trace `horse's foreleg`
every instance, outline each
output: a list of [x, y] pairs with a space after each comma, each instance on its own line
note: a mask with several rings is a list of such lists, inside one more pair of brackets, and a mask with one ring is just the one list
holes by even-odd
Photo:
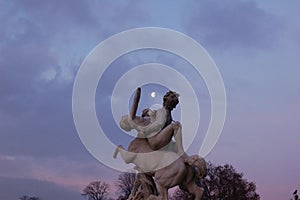
[[203, 188], [196, 185], [196, 183], [191, 183], [187, 185], [186, 188], [188, 191], [189, 192], [195, 195], [195, 200], [201, 200], [204, 192], [204, 189]]
[[120, 151], [120, 153], [123, 160], [124, 160], [126, 164], [130, 163], [134, 163], [133, 162], [136, 156], [134, 156], [136, 155], [132, 153], [125, 150], [122, 145], [119, 145], [116, 149], [113, 156], [115, 159]]
[[198, 188], [195, 194], [195, 200], [201, 200], [204, 192], [204, 189], [201, 187], [196, 186], [198, 187]]

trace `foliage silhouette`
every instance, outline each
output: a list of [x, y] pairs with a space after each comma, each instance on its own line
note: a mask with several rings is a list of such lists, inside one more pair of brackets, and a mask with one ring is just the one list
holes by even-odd
[[[216, 166], [211, 163], [207, 163], [207, 176], [202, 180], [196, 180], [197, 184], [205, 189], [202, 200], [259, 200], [260, 198], [256, 191], [256, 187], [253, 182], [249, 182], [245, 179], [243, 179], [243, 174], [236, 172], [232, 165], [226, 164], [223, 166]], [[195, 198], [189, 193], [179, 189], [177, 189], [174, 193], [171, 198], [173, 200], [191, 200]]]

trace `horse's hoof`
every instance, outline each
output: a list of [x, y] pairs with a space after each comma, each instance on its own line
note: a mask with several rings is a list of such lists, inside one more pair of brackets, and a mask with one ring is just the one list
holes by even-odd
[[118, 154], [120, 150], [118, 150], [122, 147], [121, 146], [120, 144], [115, 150], [113, 156], [114, 159], [116, 159]]
[[116, 148], [113, 155], [113, 158], [116, 159], [119, 152], [118, 148]]

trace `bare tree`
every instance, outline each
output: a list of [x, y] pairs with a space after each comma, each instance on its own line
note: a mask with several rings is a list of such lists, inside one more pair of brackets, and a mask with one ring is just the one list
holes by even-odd
[[25, 195], [19, 198], [21, 200], [29, 200], [29, 197]]
[[118, 178], [117, 182], [115, 184], [117, 187], [119, 195], [122, 195], [123, 198], [127, 199], [129, 196], [131, 192], [136, 178], [136, 174], [135, 173], [125, 172], [126, 173], [121, 173]]
[[88, 197], [88, 200], [103, 200], [108, 194], [110, 187], [106, 182], [98, 181], [94, 181], [90, 183], [89, 184], [89, 185], [84, 188], [82, 195]]
[[38, 197], [32, 196], [34, 197], [30, 197], [29, 200], [40, 200], [40, 198]]
[[38, 197], [33, 196], [31, 197], [25, 195], [21, 197], [18, 199], [23, 200], [40, 200], [40, 198]]

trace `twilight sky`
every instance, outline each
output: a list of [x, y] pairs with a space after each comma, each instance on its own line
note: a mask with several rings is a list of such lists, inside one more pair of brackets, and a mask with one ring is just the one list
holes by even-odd
[[[276, 0], [228, 0], [222, 1], [212, 0], [190, 1], [136, 1], [58, 0], [47, 1], [35, 0], [0, 0], [0, 184], [0, 199], [13, 200], [23, 195], [36, 195], [44, 200], [57, 199], [84, 199], [80, 196], [81, 190], [92, 180], [102, 180], [112, 184], [111, 196], [115, 196], [114, 183], [120, 173], [103, 165], [91, 156], [79, 139], [73, 120], [72, 111], [72, 90], [75, 77], [82, 61], [96, 45], [110, 36], [119, 32], [133, 28], [151, 26], [170, 28], [181, 32], [193, 38], [206, 49], [217, 65], [223, 78], [227, 95], [227, 116], [222, 134], [216, 146], [206, 159], [216, 164], [230, 163], [249, 180], [255, 182], [261, 199], [289, 199], [294, 189], [299, 188], [300, 105], [300, 47], [299, 0], [282, 1]], [[121, 57], [111, 65], [101, 80], [102, 86], [97, 89], [96, 98], [97, 117], [105, 125], [110, 139], [116, 144], [127, 145], [130, 140], [129, 136], [121, 136], [122, 132], [115, 127], [109, 128], [113, 118], [102, 114], [109, 112], [107, 104], [116, 80], [133, 66], [151, 62], [163, 63], [182, 71], [192, 81], [200, 99], [201, 115], [200, 130], [206, 130], [210, 115], [208, 94], [203, 81], [186, 69], [191, 68], [188, 64], [175, 56], [164, 52], [152, 50], [144, 50], [130, 53]], [[147, 95], [153, 90], [162, 90], [166, 89], [153, 85], [144, 87], [144, 106], [160, 102]], [[203, 138], [200, 131], [189, 152], [197, 153]]]

